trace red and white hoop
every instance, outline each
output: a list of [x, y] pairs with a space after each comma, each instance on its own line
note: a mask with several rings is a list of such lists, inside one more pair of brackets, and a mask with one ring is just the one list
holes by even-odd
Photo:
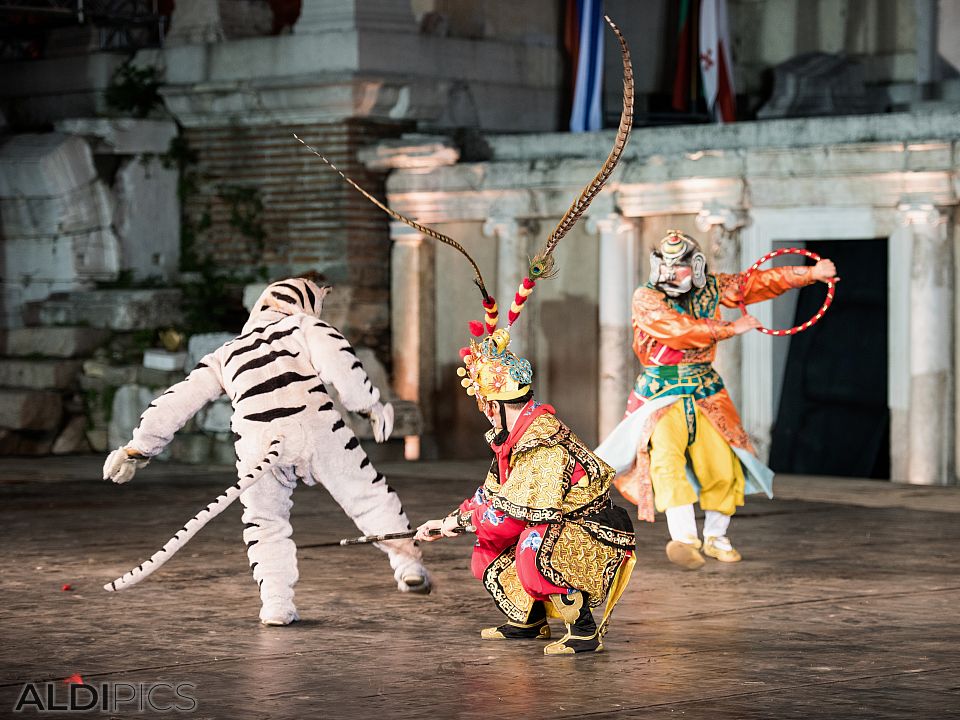
[[[827, 294], [823, 304], [813, 317], [804, 323], [795, 327], [783, 330], [774, 330], [762, 327], [756, 329], [762, 333], [774, 336], [789, 336], [810, 328], [820, 320], [832, 303], [834, 298], [836, 280], [827, 281]], [[743, 275], [741, 283], [741, 294], [745, 287], [750, 275], [759, 269], [761, 265], [776, 257], [787, 254], [800, 255], [810, 258], [817, 262], [821, 260], [820, 256], [813, 252], [799, 248], [783, 248], [768, 253], [755, 262]], [[745, 316], [747, 311], [745, 306], [741, 301], [740, 308]]]

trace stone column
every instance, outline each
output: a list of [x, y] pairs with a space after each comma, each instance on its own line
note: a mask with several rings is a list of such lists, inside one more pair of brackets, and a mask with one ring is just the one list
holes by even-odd
[[[710, 271], [717, 273], [736, 273], [742, 271], [739, 230], [747, 224], [747, 217], [743, 209], [735, 209], [719, 205], [707, 205], [697, 214], [696, 221], [697, 228], [707, 234], [708, 238], [705, 249], [711, 253]], [[735, 406], [739, 407], [742, 397], [742, 343], [739, 335], [719, 342], [714, 366], [721, 376], [728, 392]]]
[[598, 437], [602, 442], [622, 419], [627, 397], [634, 382], [633, 370], [631, 300], [637, 281], [639, 234], [636, 223], [615, 211], [598, 217], [589, 216], [587, 220], [588, 231], [599, 235], [599, 330]]
[[[497, 239], [497, 268], [495, 296], [499, 307], [500, 327], [506, 327], [509, 321], [508, 312], [521, 282], [525, 276], [529, 266], [531, 226], [527, 223], [505, 215], [497, 215], [488, 219], [483, 226], [483, 235]], [[511, 331], [511, 351], [533, 361], [534, 347], [534, 335], [530, 330], [535, 324], [532, 301], [524, 305], [522, 318]]]
[[910, 374], [909, 405], [907, 417], [908, 440], [907, 483], [927, 485], [940, 485], [953, 483], [953, 324], [954, 310], [952, 249], [948, 240], [944, 217], [931, 201], [909, 199], [899, 205], [900, 221], [912, 234], [911, 276], [909, 293], [910, 309], [909, 355]]
[[[392, 222], [390, 232], [393, 243], [391, 270], [391, 303], [392, 349], [394, 388], [398, 398], [417, 403], [423, 416], [424, 427], [429, 433], [433, 428], [433, 416], [432, 412], [435, 371], [435, 270], [433, 241], [401, 222]], [[405, 457], [409, 460], [418, 460], [420, 452], [420, 437], [408, 435], [405, 439]]]
[[409, 2], [393, 0], [302, 0], [301, 13], [294, 27], [295, 34], [311, 34], [319, 32], [346, 31], [361, 29], [412, 32], [417, 31], [418, 27]]

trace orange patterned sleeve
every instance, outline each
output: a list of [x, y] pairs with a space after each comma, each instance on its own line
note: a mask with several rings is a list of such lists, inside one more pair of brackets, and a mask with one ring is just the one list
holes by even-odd
[[635, 291], [632, 307], [636, 347], [640, 333], [676, 350], [707, 348], [722, 340], [734, 335], [732, 323], [721, 320], [698, 318], [673, 310], [664, 302], [661, 293], [641, 286]]
[[741, 296], [740, 284], [745, 273], [727, 274], [717, 274], [721, 295], [721, 303], [727, 307], [737, 307], [741, 301], [745, 304], [751, 304], [774, 298], [791, 289], [804, 287], [815, 282], [812, 273], [812, 266], [788, 266], [756, 271], [751, 274]]

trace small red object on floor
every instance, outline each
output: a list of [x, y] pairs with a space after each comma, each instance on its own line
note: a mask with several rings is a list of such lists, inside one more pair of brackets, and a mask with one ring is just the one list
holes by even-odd
[[73, 588], [71, 584], [65, 584], [61, 586], [61, 591], [65, 591], [64, 592], [73, 590]]
[[69, 685], [74, 684], [83, 684], [83, 680], [80, 674], [74, 674], [62, 680], [64, 683]]

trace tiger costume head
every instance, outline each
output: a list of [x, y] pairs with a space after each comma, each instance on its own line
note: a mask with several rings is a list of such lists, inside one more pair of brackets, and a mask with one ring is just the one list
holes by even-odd
[[253, 320], [262, 313], [271, 311], [289, 315], [303, 313], [319, 318], [321, 314], [324, 297], [330, 292], [331, 287], [327, 285], [319, 285], [307, 278], [289, 278], [271, 284], [262, 292], [255, 304], [249, 318]]

